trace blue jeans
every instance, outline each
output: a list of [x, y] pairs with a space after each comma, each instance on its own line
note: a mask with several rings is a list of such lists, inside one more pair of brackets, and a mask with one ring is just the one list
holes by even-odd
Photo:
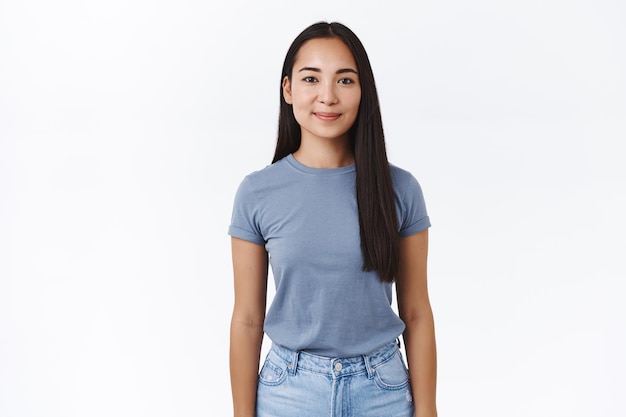
[[348, 358], [331, 358], [318, 356], [302, 352], [295, 352], [273, 344], [259, 373], [257, 396], [256, 417], [411, 417], [415, 414], [407, 368], [398, 345], [394, 342], [372, 354]]

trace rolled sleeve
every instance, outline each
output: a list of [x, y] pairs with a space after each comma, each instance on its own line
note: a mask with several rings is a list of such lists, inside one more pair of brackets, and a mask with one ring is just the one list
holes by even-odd
[[266, 243], [259, 225], [260, 210], [259, 201], [255, 193], [249, 177], [245, 177], [239, 186], [236, 193], [234, 201], [230, 225], [228, 229], [228, 234], [233, 237], [239, 238], [259, 244], [264, 244]]

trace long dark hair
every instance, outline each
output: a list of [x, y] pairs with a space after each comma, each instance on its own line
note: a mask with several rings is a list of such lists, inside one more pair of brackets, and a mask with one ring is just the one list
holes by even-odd
[[283, 66], [281, 78], [280, 103], [278, 138], [272, 164], [299, 149], [301, 141], [301, 129], [294, 116], [293, 109], [284, 99], [282, 89], [282, 82], [285, 76], [291, 80], [293, 67], [299, 50], [307, 40], [322, 38], [337, 38], [344, 42], [350, 50], [356, 62], [361, 86], [361, 98], [358, 115], [350, 131], [350, 141], [355, 159], [357, 204], [358, 204], [363, 270], [368, 271], [376, 271], [383, 282], [393, 282], [397, 276], [399, 267], [399, 244], [397, 215], [389, 165], [387, 157], [379, 102], [372, 69], [365, 49], [356, 35], [347, 27], [339, 23], [318, 22], [311, 25], [299, 34], [288, 49]]

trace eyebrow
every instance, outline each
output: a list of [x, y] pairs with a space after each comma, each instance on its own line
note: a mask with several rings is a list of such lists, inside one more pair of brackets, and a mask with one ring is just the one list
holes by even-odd
[[[340, 69], [336, 71], [336, 74], [351, 73], [358, 75], [357, 71], [351, 68], [343, 68], [345, 69]], [[312, 67], [303, 67], [297, 72], [308, 71], [309, 71], [321, 73], [322, 72], [320, 68]]]

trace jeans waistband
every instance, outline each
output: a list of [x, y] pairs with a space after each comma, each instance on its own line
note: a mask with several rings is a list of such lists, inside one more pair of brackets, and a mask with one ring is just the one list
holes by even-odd
[[271, 350], [285, 361], [288, 365], [288, 373], [295, 374], [298, 369], [304, 369], [309, 371], [328, 375], [337, 378], [343, 376], [366, 372], [370, 378], [374, 375], [377, 366], [386, 362], [395, 355], [399, 353], [399, 347], [398, 342], [393, 342], [370, 354], [344, 358], [333, 358], [316, 355], [301, 351], [293, 351], [277, 344], [272, 344]]

